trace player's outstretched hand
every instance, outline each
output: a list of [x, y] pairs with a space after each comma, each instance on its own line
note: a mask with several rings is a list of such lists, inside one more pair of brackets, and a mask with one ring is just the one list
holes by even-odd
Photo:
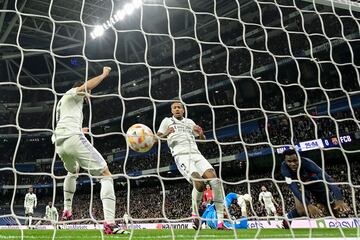
[[307, 206], [308, 212], [310, 217], [313, 218], [317, 218], [322, 216], [322, 212], [319, 208], [314, 205], [311, 204]]
[[196, 125], [193, 127], [193, 131], [199, 135], [203, 135], [203, 130], [200, 126]]
[[168, 135], [175, 132], [175, 129], [173, 127], [169, 127], [171, 128], [168, 128], [165, 134], [165, 136], [169, 136]]
[[337, 200], [336, 202], [335, 200], [334, 206], [334, 210], [338, 211], [342, 213], [343, 212], [348, 212], [350, 209], [348, 205], [342, 200]]
[[102, 73], [104, 77], [107, 77], [109, 74], [111, 70], [111, 68], [106, 66], [104, 67], [103, 68], [103, 73]]

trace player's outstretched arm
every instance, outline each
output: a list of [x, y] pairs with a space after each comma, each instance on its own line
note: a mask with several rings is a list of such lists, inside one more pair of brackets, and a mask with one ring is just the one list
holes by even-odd
[[[328, 187], [333, 194], [335, 199], [336, 199], [335, 203], [338, 202], [339, 202], [338, 206], [339, 210], [342, 209], [345, 211], [345, 209], [349, 209], [348, 208], [347, 204], [343, 201], [343, 196], [340, 188], [336, 185], [331, 184], [327, 184]], [[335, 182], [334, 179], [323, 170], [315, 163], [311, 161], [312, 162], [308, 162], [308, 168], [312, 171], [316, 173], [319, 178], [319, 179], [323, 179], [323, 175], [325, 178], [326, 182], [330, 183], [334, 183]]]
[[103, 68], [103, 72], [102, 74], [95, 77], [89, 80], [85, 83], [79, 87], [77, 88], [77, 92], [84, 92], [85, 90], [89, 90], [88, 91], [93, 89], [101, 83], [109, 74], [111, 70], [111, 68], [109, 67], [105, 67]]

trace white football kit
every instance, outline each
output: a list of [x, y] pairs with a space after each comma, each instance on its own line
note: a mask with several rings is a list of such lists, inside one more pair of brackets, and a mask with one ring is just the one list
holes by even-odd
[[237, 201], [238, 206], [240, 206], [241, 212], [246, 212], [247, 210], [246, 201], [248, 201], [243, 195], [239, 195], [241, 196], [238, 196]]
[[56, 145], [56, 151], [64, 163], [64, 166], [67, 171], [71, 173], [75, 173], [79, 171], [79, 166], [84, 169], [89, 171], [93, 175], [100, 175], [106, 168], [107, 164], [101, 155], [91, 144], [86, 138], [82, 132], [83, 112], [83, 103], [85, 95], [82, 93], [77, 93], [76, 88], [72, 88], [62, 97], [57, 106], [56, 111], [56, 115], [57, 125], [52, 138], [53, 143]]
[[33, 194], [27, 193], [25, 196], [24, 205], [25, 211], [25, 215], [30, 215], [28, 214], [32, 215], [33, 214], [33, 210], [37, 205], [37, 199], [36, 194], [32, 193]]
[[129, 219], [129, 217], [127, 213], [126, 213], [123, 215], [125, 226], [128, 227]]
[[269, 215], [277, 210], [276, 209], [272, 200], [272, 196], [271, 192], [267, 191], [265, 192], [261, 192], [259, 195], [259, 201], [263, 200], [264, 202], [265, 207], [267, 214], [268, 215]]
[[167, 117], [162, 120], [158, 132], [164, 134], [170, 127], [174, 128], [174, 132], [169, 134], [167, 137], [167, 143], [175, 160], [176, 165], [181, 174], [191, 183], [191, 174], [195, 172], [199, 173], [201, 176], [209, 169], [214, 169], [211, 165], [204, 157], [198, 149], [195, 139], [195, 134], [193, 130], [194, 126], [196, 125], [193, 120], [186, 118], [179, 120], [174, 117]]
[[52, 224], [56, 223], [58, 220], [58, 212], [55, 206], [51, 207], [50, 208], [47, 204], [46, 208], [45, 219], [52, 222]]

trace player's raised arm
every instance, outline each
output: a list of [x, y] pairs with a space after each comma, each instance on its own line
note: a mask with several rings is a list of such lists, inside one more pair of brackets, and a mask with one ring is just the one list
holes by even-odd
[[93, 89], [101, 83], [109, 74], [111, 70], [111, 68], [109, 67], [105, 67], [103, 68], [103, 72], [102, 74], [95, 77], [89, 80], [85, 83], [79, 87], [77, 88], [77, 92], [85, 92], [86, 89], [88, 91]]

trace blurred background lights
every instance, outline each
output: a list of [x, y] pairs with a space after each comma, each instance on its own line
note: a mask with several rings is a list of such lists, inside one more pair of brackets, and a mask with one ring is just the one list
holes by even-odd
[[124, 19], [126, 15], [131, 15], [135, 10], [136, 9], [141, 7], [143, 3], [142, 0], [133, 0], [133, 1], [126, 4], [125, 5], [122, 9], [118, 10], [111, 18], [101, 25], [97, 25], [91, 33], [91, 37], [94, 39], [103, 35], [105, 31], [106, 30], [111, 27], [118, 22]]

